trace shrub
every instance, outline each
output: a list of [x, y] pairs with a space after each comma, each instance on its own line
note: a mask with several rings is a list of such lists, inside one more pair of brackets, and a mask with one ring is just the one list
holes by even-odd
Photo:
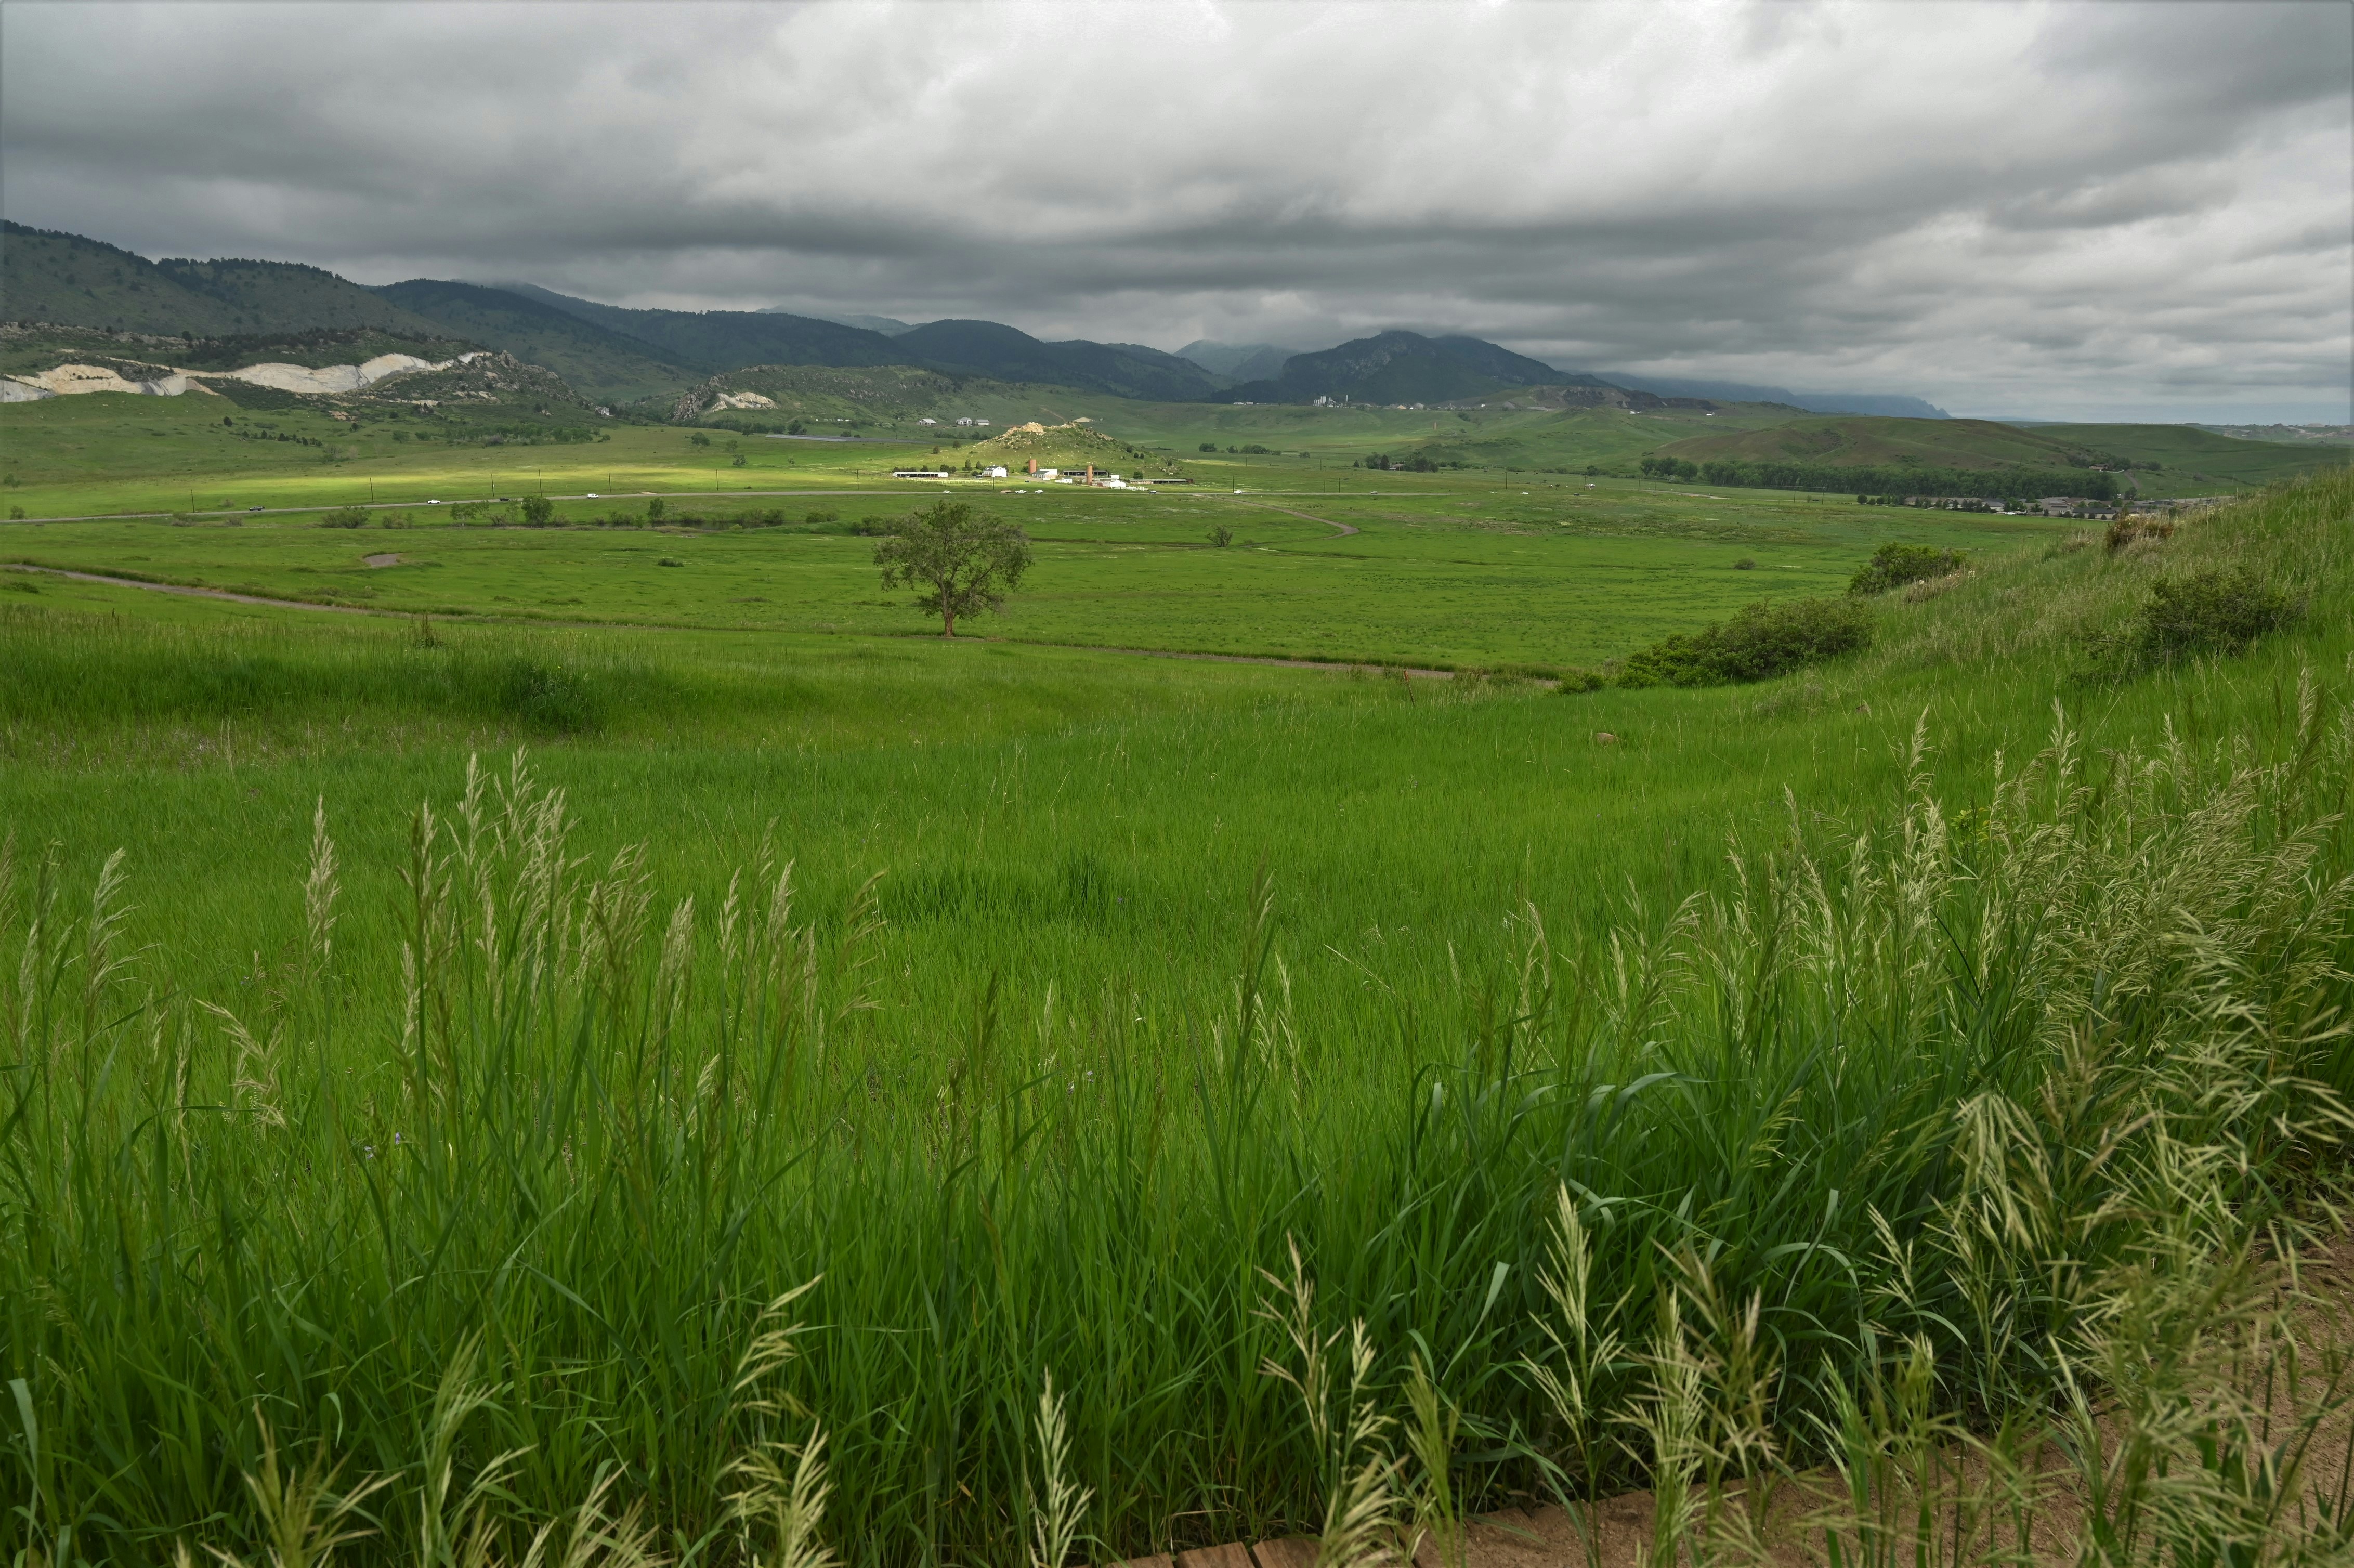
[[1215, 452], [1218, 449], [1216, 443], [1213, 441], [1205, 441], [1199, 444], [1198, 450], [1202, 452]]
[[1764, 601], [1745, 608], [1727, 622], [1712, 625], [1698, 633], [1672, 636], [1628, 656], [1619, 666], [1617, 684], [1636, 687], [1659, 685], [1693, 686], [1746, 683], [1766, 679], [1869, 647], [1872, 630], [1871, 611], [1850, 599], [1808, 599], [1778, 605]]
[[685, 564], [683, 560], [668, 557], [658, 558], [656, 565], [661, 567], [684, 567]]
[[596, 728], [599, 716], [594, 694], [579, 677], [560, 664], [520, 657], [508, 661], [501, 681], [500, 707], [511, 717], [539, 728], [561, 734], [578, 734]]
[[1585, 694], [1604, 689], [1609, 683], [1601, 673], [1582, 667], [1572, 667], [1563, 672], [1560, 677], [1558, 690], [1564, 694]]
[[327, 511], [320, 519], [318, 526], [333, 528], [358, 528], [364, 526], [368, 520], [366, 510], [358, 506], [348, 506]]
[[525, 496], [521, 503], [523, 519], [526, 527], [546, 527], [555, 524], [553, 502], [544, 495]]
[[1232, 529], [1222, 524], [1214, 526], [1207, 535], [1208, 539], [1214, 547], [1224, 549], [1230, 545], [1234, 536]]
[[838, 520], [838, 514], [831, 511], [821, 511], [813, 510], [807, 514], [804, 520], [807, 524], [816, 526], [832, 524]]
[[2167, 662], [2208, 652], [2237, 654], [2259, 638], [2296, 620], [2301, 609], [2284, 590], [2270, 586], [2246, 567], [2229, 572], [2208, 570], [2179, 579], [2161, 578], [2152, 585], [2150, 597], [2139, 613], [2136, 641], [2142, 659], [2149, 663]]
[[1734, 569], [1746, 571], [1756, 569], [1756, 564], [1753, 558], [1744, 557], [1734, 563]]
[[2115, 554], [2141, 540], [2162, 541], [2171, 537], [2177, 526], [2171, 520], [2140, 518], [2122, 511], [2110, 524], [2105, 533], [2105, 546], [2110, 554]]
[[1884, 593], [1917, 581], [1949, 576], [1964, 567], [1967, 557], [1962, 551], [1930, 546], [1890, 544], [1880, 546], [1868, 563], [1851, 579], [1848, 593], [1861, 597]]
[[645, 517], [649, 524], [659, 523], [663, 519], [666, 509], [666, 503], [659, 497], [647, 502]]

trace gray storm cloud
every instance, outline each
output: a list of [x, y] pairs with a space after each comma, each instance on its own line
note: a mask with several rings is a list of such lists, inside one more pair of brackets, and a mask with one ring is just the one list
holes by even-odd
[[0, 11], [0, 120], [8, 217], [159, 254], [248, 255], [311, 261], [372, 282], [415, 275], [524, 279], [620, 303], [992, 316], [1038, 333], [1177, 344], [1193, 336], [1315, 344], [1391, 324], [1469, 332], [1558, 363], [1915, 393], [1964, 408], [2082, 412], [2304, 406], [2342, 418], [2354, 346], [2354, 10], [2341, 5], [90, 5], [12, 3]]

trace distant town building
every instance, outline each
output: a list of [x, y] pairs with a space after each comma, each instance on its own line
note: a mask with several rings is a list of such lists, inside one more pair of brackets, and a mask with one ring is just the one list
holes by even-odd
[[892, 471], [891, 477], [897, 479], [943, 479], [950, 477], [949, 470], [943, 469], [898, 469]]
[[981, 471], [981, 477], [1001, 480], [1009, 476], [1009, 471], [1004, 465], [992, 465]]
[[972, 427], [975, 422], [971, 417], [960, 417], [956, 422], [959, 427]]
[[937, 424], [938, 420], [932, 418], [926, 417], [918, 419], [917, 423], [926, 426], [932, 426]]

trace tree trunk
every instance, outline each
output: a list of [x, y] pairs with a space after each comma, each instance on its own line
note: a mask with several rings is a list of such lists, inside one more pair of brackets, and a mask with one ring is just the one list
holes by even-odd
[[943, 607], [944, 624], [943, 638], [949, 640], [953, 640], [955, 615], [953, 609]]

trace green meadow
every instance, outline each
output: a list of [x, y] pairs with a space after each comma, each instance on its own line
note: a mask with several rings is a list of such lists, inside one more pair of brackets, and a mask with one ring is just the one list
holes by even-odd
[[[520, 456], [547, 465], [557, 529], [492, 525], [515, 509], [478, 506], [453, 522], [454, 503], [514, 492], [514, 449], [436, 448], [376, 455], [326, 473], [290, 444], [222, 440], [285, 461], [212, 484], [210, 500], [305, 510], [26, 524], [0, 535], [0, 560], [401, 613], [855, 635], [920, 634], [923, 621], [875, 588], [871, 543], [855, 529], [950, 493], [1021, 524], [1036, 543], [1041, 570], [983, 635], [1023, 642], [1462, 667], [1592, 664], [1758, 599], [1837, 593], [1876, 545], [1891, 541], [1997, 550], [2065, 532], [2046, 520], [1856, 506], [1852, 498], [1479, 471], [1403, 474], [1257, 456], [1187, 461], [1193, 487], [1117, 492], [1074, 487], [894, 481], [837, 464], [843, 450], [727, 436], [696, 448], [683, 431], [620, 427], [608, 442], [524, 448]], [[45, 515], [71, 515], [105, 499], [28, 442], [19, 490]], [[318, 509], [375, 496], [361, 528], [322, 528]], [[128, 459], [111, 465], [124, 488], [163, 489]], [[45, 418], [52, 408], [133, 399], [84, 397], [27, 406]], [[883, 466], [894, 460], [860, 446], [854, 461]]]
[[[256, 414], [334, 447], [245, 439], [170, 400], [80, 397], [8, 408], [6, 561], [299, 602], [248, 604], [0, 570], [0, 1369], [12, 1485], [0, 1555], [25, 1563], [148, 1563], [212, 1548], [255, 1562], [345, 1505], [352, 1563], [529, 1560], [706, 1563], [1033, 1563], [1042, 1520], [1085, 1562], [1327, 1530], [1351, 1498], [1401, 1523], [1644, 1487], [1697, 1559], [1733, 1549], [1732, 1482], [1892, 1452], [1895, 1430], [1986, 1436], [2153, 1357], [2129, 1306], [2306, 1223], [2344, 1169], [2354, 768], [2354, 492], [2342, 467], [2116, 546], [2073, 524], [1490, 467], [1405, 475], [1344, 466], [1384, 410], [1305, 458], [1184, 450], [1305, 412], [1214, 408], [1114, 433], [1173, 449], [1198, 487], [1157, 494], [953, 484], [1033, 535], [1036, 561], [1005, 611], [949, 643], [876, 579], [861, 521], [940, 495], [873, 476], [905, 452], [619, 425], [596, 442], [462, 449]], [[1870, 649], [1753, 685], [1564, 692], [1539, 680], [1769, 600], [1835, 594], [1882, 543], [1962, 548], [1968, 568], [1870, 601]], [[2240, 647], [2133, 662], [2171, 584], [2243, 568], [2279, 599], [2281, 625]], [[493, 526], [422, 504], [540, 491], [564, 526]], [[32, 522], [101, 511], [189, 512], [189, 493], [262, 515]], [[2175, 1437], [2171, 1463], [2228, 1479], [2241, 1450]], [[354, 530], [318, 525], [370, 483], [386, 507]], [[2214, 1481], [2242, 1523], [2287, 1505]], [[1331, 660], [1321, 669], [1097, 651]]]

